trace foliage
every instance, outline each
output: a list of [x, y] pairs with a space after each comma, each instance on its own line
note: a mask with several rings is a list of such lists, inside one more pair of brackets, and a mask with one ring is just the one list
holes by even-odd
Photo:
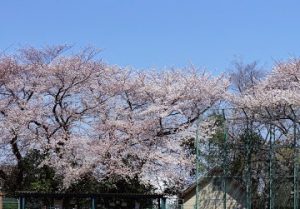
[[[150, 184], [162, 191], [166, 187], [176, 183], [184, 186], [192, 164], [190, 158], [193, 156], [185, 155], [181, 145], [181, 138], [192, 136], [195, 122], [206, 111], [220, 102], [229, 84], [224, 76], [215, 77], [192, 68], [181, 70], [172, 69], [164, 72], [151, 71], [143, 72], [110, 66], [95, 58], [96, 51], [88, 48], [77, 54], [63, 54], [70, 47], [58, 46], [43, 49], [29, 48], [23, 49], [17, 54], [0, 57], [0, 127], [2, 131], [0, 138], [1, 152], [5, 154], [2, 160], [16, 166], [17, 172], [15, 180], [16, 188], [23, 183], [26, 176], [24, 160], [33, 150], [37, 150], [43, 157], [39, 163], [38, 167], [46, 166], [54, 170], [56, 178], [62, 181], [59, 190], [65, 190], [73, 184], [80, 181], [87, 175], [91, 175], [100, 182], [117, 177], [123, 179], [137, 179], [144, 185]], [[50, 182], [42, 182], [45, 188], [38, 182], [29, 183], [31, 187], [44, 190], [52, 187]], [[1, 170], [1, 178], [6, 179], [5, 171]]]
[[[41, 155], [38, 150], [33, 150], [27, 154], [21, 161], [19, 166], [14, 167], [8, 176], [8, 180], [4, 183], [4, 190], [9, 193], [12, 193], [16, 191], [31, 191], [52, 192], [57, 190], [61, 184], [61, 180], [56, 177], [53, 169], [46, 165], [41, 166], [41, 162], [44, 160], [45, 156]], [[21, 182], [17, 186], [16, 184], [18, 176], [22, 172], [23, 177]], [[22, 169], [22, 171], [19, 170]]]
[[[97, 51], [88, 48], [79, 53], [65, 53], [67, 46], [58, 46], [41, 49], [31, 48], [21, 49], [19, 53], [0, 57], [0, 144], [1, 158], [0, 177], [5, 183], [7, 190], [31, 189], [45, 191], [56, 190], [73, 191], [80, 186], [85, 190], [104, 191], [126, 191], [121, 189], [126, 186], [128, 191], [166, 191], [170, 194], [180, 190], [190, 181], [194, 171], [195, 154], [193, 150], [195, 131], [200, 129], [201, 149], [209, 151], [203, 153], [202, 170], [208, 169], [209, 165], [222, 166], [221, 160], [224, 156], [224, 146], [237, 146], [241, 149], [229, 154], [231, 172], [242, 172], [245, 167], [245, 146], [251, 144], [251, 159], [260, 161], [267, 159], [265, 153], [260, 153], [267, 145], [270, 130], [275, 129], [274, 144], [279, 145], [292, 145], [295, 126], [299, 127], [300, 83], [300, 59], [292, 59], [275, 65], [272, 71], [265, 76], [257, 67], [257, 63], [235, 63], [236, 71], [216, 77], [192, 67], [178, 70], [172, 69], [164, 71], [141, 71], [110, 66], [95, 58]], [[291, 151], [281, 149], [275, 157], [283, 162], [291, 157]], [[259, 175], [265, 175], [261, 165], [257, 164], [253, 181], [257, 183]], [[228, 108], [227, 116], [233, 119], [225, 122], [224, 116], [213, 109]], [[291, 170], [291, 164], [278, 163], [281, 169]], [[224, 128], [228, 133], [229, 145], [224, 144]], [[202, 120], [211, 113], [209, 120]], [[9, 171], [4, 167], [12, 167]]]

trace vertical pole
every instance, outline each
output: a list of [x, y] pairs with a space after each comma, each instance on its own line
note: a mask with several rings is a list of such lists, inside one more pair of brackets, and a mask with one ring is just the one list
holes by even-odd
[[95, 197], [91, 197], [91, 209], [95, 209]]
[[[159, 208], [162, 209], [166, 209], [166, 198], [162, 197], [164, 198], [161, 198], [161, 202], [162, 200], [161, 205]], [[160, 203], [160, 198], [159, 201]]]
[[273, 209], [274, 204], [273, 201], [273, 183], [272, 168], [273, 164], [272, 166], [273, 156], [273, 148], [272, 144], [273, 136], [274, 133], [272, 132], [274, 131], [272, 126], [270, 126], [270, 131], [269, 148], [269, 209]]
[[200, 198], [199, 191], [200, 193], [199, 188], [199, 176], [200, 170], [199, 159], [200, 155], [199, 144], [199, 130], [200, 118], [197, 124], [196, 136], [195, 140], [196, 156], [196, 195], [194, 208], [197, 209], [201, 208], [200, 207]]
[[252, 143], [252, 139], [251, 135], [253, 134], [252, 131], [252, 121], [250, 128], [248, 123], [245, 135], [246, 151], [246, 207], [247, 209], [251, 209], [252, 205], [251, 199], [251, 183], [252, 185], [251, 178], [251, 157]]
[[162, 209], [161, 206], [161, 199], [159, 198], [157, 198], [158, 209]]
[[226, 123], [225, 112], [223, 108], [222, 110], [223, 120], [224, 125], [223, 123], [224, 129], [223, 127], [224, 133], [224, 142], [223, 140], [224, 145], [223, 154], [224, 152], [223, 161], [223, 180], [222, 178], [223, 186], [223, 209], [226, 209], [227, 197], [227, 190], [226, 186], [227, 176], [227, 132]]
[[21, 196], [19, 198], [19, 209], [25, 209], [25, 197]]
[[22, 204], [21, 197], [19, 197], [18, 202], [18, 209], [21, 209], [22, 208]]
[[24, 196], [23, 199], [23, 205], [22, 203], [23, 207], [22, 209], [25, 209], [25, 203], [26, 205], [25, 198]]
[[293, 132], [294, 141], [293, 145], [294, 149], [294, 163], [293, 180], [293, 186], [294, 191], [293, 199], [294, 201], [293, 205], [293, 209], [298, 209], [298, 158], [297, 160], [298, 156], [297, 137], [297, 125], [294, 119], [293, 126]]

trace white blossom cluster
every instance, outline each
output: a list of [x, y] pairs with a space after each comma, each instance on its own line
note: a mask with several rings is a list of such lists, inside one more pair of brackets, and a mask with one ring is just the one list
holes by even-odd
[[87, 173], [92, 173], [100, 182], [103, 178], [115, 175], [126, 178], [130, 178], [137, 175], [143, 181], [159, 187], [161, 182], [168, 184], [182, 184], [193, 165], [189, 155], [183, 150], [181, 137], [191, 135], [195, 123], [204, 112], [220, 102], [226, 92], [229, 82], [224, 76], [214, 77], [204, 72], [200, 72], [194, 69], [172, 70], [162, 72], [152, 71], [139, 72], [135, 70], [118, 68], [93, 59], [93, 51], [87, 50], [82, 53], [68, 56], [63, 54], [65, 46], [40, 50], [32, 48], [24, 50], [17, 56], [8, 56], [0, 58], [0, 149], [7, 154], [1, 160], [6, 163], [17, 163], [33, 149], [38, 150], [47, 157], [43, 163], [53, 167], [58, 175], [63, 176], [64, 188], [68, 187]]
[[[0, 58], [0, 152], [6, 154], [1, 157], [2, 164], [18, 164], [31, 150], [37, 150], [46, 157], [43, 163], [53, 167], [58, 175], [63, 176], [65, 189], [86, 174], [91, 173], [100, 181], [104, 178], [115, 175], [126, 178], [137, 176], [142, 180], [159, 188], [169, 185], [179, 185], [184, 184], [193, 166], [195, 156], [187, 152], [182, 145], [183, 139], [195, 137], [196, 130], [200, 129], [200, 139], [209, 139], [215, 132], [213, 121], [197, 123], [206, 112], [225, 103], [230, 107], [239, 109], [253, 117], [292, 117], [285, 114], [288, 107], [300, 106], [300, 61], [296, 59], [278, 64], [267, 77], [239, 94], [228, 91], [229, 81], [224, 75], [215, 77], [205, 72], [201, 72], [192, 68], [162, 71], [140, 71], [129, 69], [123, 69], [105, 64], [93, 58], [94, 51], [86, 50], [81, 54], [64, 55], [65, 45], [41, 50], [31, 48], [23, 50], [16, 56], [5, 56]], [[295, 111], [293, 117], [298, 116], [297, 107], [288, 112]], [[160, 185], [163, 181], [167, 185]]]

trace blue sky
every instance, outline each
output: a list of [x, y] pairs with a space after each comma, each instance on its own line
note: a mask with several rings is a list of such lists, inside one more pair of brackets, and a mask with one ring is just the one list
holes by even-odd
[[73, 44], [78, 48], [90, 45], [102, 49], [101, 56], [106, 62], [124, 67], [129, 66], [139, 69], [173, 67], [183, 67], [191, 64], [218, 73], [230, 68], [232, 61], [237, 58], [249, 62], [257, 59], [261, 65], [269, 68], [275, 60], [281, 60], [300, 55], [300, 1], [280, 0], [248, 0], [213, 0], [199, 1], [153, 0], [34, 0], [0, 0], [0, 49], [12, 52], [20, 47], [29, 46], [41, 47], [46, 45], [65, 44]]

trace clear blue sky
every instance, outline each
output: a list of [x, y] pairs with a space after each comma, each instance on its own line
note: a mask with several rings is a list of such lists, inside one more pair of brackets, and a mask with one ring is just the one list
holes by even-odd
[[90, 45], [103, 49], [101, 56], [105, 62], [122, 66], [130, 66], [143, 69], [148, 68], [180, 67], [192, 64], [199, 67], [204, 67], [216, 73], [223, 71], [230, 67], [231, 61], [238, 57], [248, 61], [258, 60], [261, 64], [267, 67], [271, 66], [274, 60], [285, 59], [291, 56], [300, 56], [300, 1], [282, 0], [205, 0], [192, 1], [188, 0], [177, 1], [173, 0], [80, 0], [0, 0], [0, 49], [12, 52], [17, 48], [30, 45], [38, 47], [59, 44], [73, 44], [77, 47]]

